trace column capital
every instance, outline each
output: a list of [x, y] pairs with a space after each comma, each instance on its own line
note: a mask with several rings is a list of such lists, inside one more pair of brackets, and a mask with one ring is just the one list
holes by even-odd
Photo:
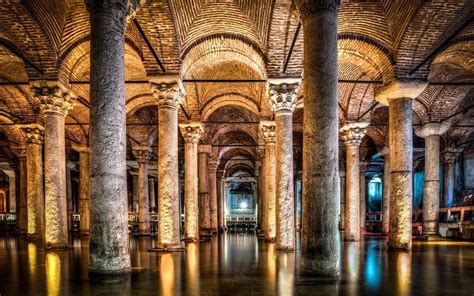
[[273, 121], [261, 121], [260, 124], [261, 133], [266, 144], [274, 144], [276, 141], [276, 129], [275, 122]]
[[14, 145], [10, 146], [10, 149], [15, 153], [18, 158], [23, 159], [21, 158], [26, 158], [27, 152], [26, 146], [12, 146]]
[[62, 89], [56, 82], [42, 81], [33, 84], [31, 88], [33, 92], [35, 97], [40, 101], [40, 109], [43, 114], [54, 114], [63, 116], [67, 116], [68, 111], [72, 109], [74, 104], [73, 99], [74, 97], [71, 92]]
[[453, 164], [462, 152], [463, 150], [462, 148], [454, 147], [447, 147], [443, 152], [444, 163]]
[[327, 10], [336, 12], [340, 4], [340, 0], [295, 0], [295, 3], [299, 14], [301, 19], [303, 19], [312, 15], [316, 12], [318, 11]]
[[222, 179], [224, 175], [224, 170], [218, 170], [216, 173], [216, 178], [218, 179]]
[[159, 108], [166, 108], [173, 109], [177, 110], [184, 99], [184, 93], [182, 84], [178, 76], [174, 75], [170, 76], [163, 76], [156, 79], [151, 83], [152, 92], [157, 101]]
[[212, 145], [198, 145], [198, 153], [202, 153], [209, 154], [209, 156], [212, 152]]
[[415, 129], [415, 133], [418, 137], [425, 138], [431, 136], [440, 136], [444, 134], [450, 127], [450, 123], [448, 122], [438, 123], [435, 122], [431, 123], [427, 123], [420, 127]]
[[151, 149], [149, 146], [145, 145], [138, 145], [132, 147], [132, 152], [135, 158], [139, 164], [147, 164], [151, 157]]
[[216, 161], [209, 161], [208, 165], [209, 173], [216, 173], [217, 171], [218, 166], [218, 162]]
[[38, 124], [30, 124], [26, 125], [23, 125], [20, 127], [22, 131], [25, 138], [26, 143], [29, 144], [36, 144], [40, 145], [43, 143], [44, 127]]
[[259, 147], [257, 151], [257, 155], [259, 160], [262, 161], [264, 160], [265, 156], [265, 148], [263, 148]]
[[340, 130], [341, 134], [342, 132], [342, 137], [348, 146], [358, 146], [361, 144], [362, 140], [366, 133], [369, 123], [365, 122], [349, 122], [344, 125]]
[[423, 80], [409, 79], [397, 79], [393, 81], [376, 89], [375, 92], [375, 99], [380, 103], [384, 105], [389, 105], [391, 101], [403, 98], [406, 99], [414, 99], [418, 97], [424, 90], [428, 84], [428, 82]]
[[180, 130], [185, 142], [188, 143], [198, 143], [204, 132], [204, 131], [203, 127], [201, 123], [186, 123], [184, 124], [179, 124], [179, 126]]
[[[293, 112], [296, 107], [297, 93], [299, 84], [294, 82], [293, 83], [289, 83], [285, 81], [280, 83], [270, 83], [270, 103], [274, 112], [285, 111]], [[273, 81], [276, 82], [281, 82], [279, 81]]]
[[72, 143], [71, 148], [74, 150], [80, 153], [89, 153], [89, 146], [85, 144], [73, 144]]

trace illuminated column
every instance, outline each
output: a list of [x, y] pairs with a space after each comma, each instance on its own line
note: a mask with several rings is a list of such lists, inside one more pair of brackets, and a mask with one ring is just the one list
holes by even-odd
[[185, 142], [185, 190], [184, 188], [185, 196], [185, 237], [187, 241], [199, 241], [199, 214], [198, 191], [198, 143], [203, 133], [203, 128], [201, 124], [197, 123], [190, 123], [188, 124], [180, 124], [179, 126]]
[[209, 169], [209, 182], [210, 192], [209, 199], [210, 207], [209, 205], [210, 211], [210, 228], [212, 233], [217, 233], [218, 229], [218, 225], [217, 196], [217, 178], [216, 176], [218, 164], [216, 161], [211, 161], [208, 163]]
[[383, 184], [383, 189], [382, 210], [382, 233], [388, 235], [390, 226], [389, 214], [390, 210], [390, 155], [388, 146], [385, 146], [378, 152], [384, 156], [384, 161]]
[[260, 126], [262, 135], [265, 142], [265, 205], [265, 219], [266, 217], [265, 226], [265, 240], [272, 241], [276, 238], [276, 170], [275, 147], [276, 138], [275, 129], [275, 122], [271, 121], [261, 121]]
[[90, 151], [89, 157], [90, 169], [90, 219], [89, 268], [90, 273], [109, 274], [118, 274], [130, 272], [130, 263], [128, 225], [127, 179], [126, 152], [126, 132], [124, 52], [126, 22], [134, 14], [134, 10], [138, 8], [138, 0], [104, 0], [102, 1], [88, 1], [90, 16], [90, 123], [89, 143]]
[[447, 147], [443, 152], [445, 168], [444, 177], [444, 207], [448, 208], [453, 206], [454, 198], [454, 164], [457, 159], [462, 151], [462, 149], [457, 147]]
[[340, 208], [339, 212], [340, 218], [340, 224], [339, 226], [340, 230], [344, 230], [345, 228], [345, 179], [346, 173], [344, 167], [340, 165], [339, 168], [339, 176], [340, 184], [339, 182], [340, 200]]
[[428, 235], [438, 234], [439, 206], [440, 201], [439, 194], [439, 177], [440, 155], [440, 143], [441, 135], [445, 133], [449, 128], [449, 124], [429, 123], [415, 130], [416, 135], [425, 139], [425, 171], [424, 182], [423, 205], [423, 234]]
[[411, 240], [412, 230], [411, 216], [412, 214], [413, 180], [412, 174], [413, 158], [412, 99], [415, 99], [425, 88], [428, 83], [411, 80], [404, 81], [402, 80], [396, 80], [377, 90], [376, 99], [381, 103], [389, 106], [389, 148], [391, 152], [390, 159], [390, 228], [388, 245], [389, 249], [410, 250], [412, 244]]
[[209, 189], [209, 183], [208, 164], [209, 156], [212, 150], [212, 146], [208, 145], [198, 145], [198, 182], [199, 202], [198, 200], [199, 208], [199, 225], [200, 235], [210, 235], [210, 212]]
[[270, 87], [270, 102], [272, 105], [272, 109], [275, 113], [275, 133], [276, 137], [275, 153], [277, 162], [275, 170], [276, 172], [276, 250], [283, 251], [293, 251], [295, 248], [295, 209], [293, 165], [293, 137], [292, 120], [293, 112], [296, 106], [298, 83], [293, 83], [289, 84], [285, 82], [278, 84], [272, 84]]
[[27, 234], [28, 238], [43, 240], [45, 232], [44, 223], [45, 219], [44, 212], [43, 170], [43, 159], [42, 154], [43, 132], [43, 127], [37, 124], [21, 127], [26, 140], [26, 148], [27, 152], [26, 159], [26, 166], [27, 170], [26, 174], [27, 184]]
[[260, 226], [259, 230], [260, 230], [259, 236], [265, 236], [268, 221], [267, 216], [267, 205], [265, 189], [266, 184], [265, 179], [266, 179], [265, 162], [265, 149], [259, 147], [258, 152], [258, 156], [260, 160], [261, 165], [259, 171], [260, 171], [258, 180], [259, 192], [261, 201], [261, 205], [259, 206], [260, 220], [259, 224]]
[[302, 272], [309, 275], [316, 275], [326, 277], [333, 277], [339, 274], [340, 253], [339, 249], [340, 243], [338, 225], [339, 194], [338, 187], [338, 61], [337, 34], [337, 9], [339, 4], [339, 0], [296, 0], [295, 3], [300, 15], [303, 31], [309, 33], [304, 35], [304, 94], [305, 98], [304, 107], [303, 140], [303, 165], [302, 228]]
[[223, 232], [225, 227], [224, 220], [224, 197], [223, 190], [224, 185], [222, 177], [223, 177], [223, 173], [222, 171], [218, 171], [216, 175], [217, 181], [217, 201], [218, 221], [218, 228], [219, 232]]
[[172, 82], [153, 84], [153, 91], [158, 103], [159, 114], [158, 157], [158, 193], [159, 197], [158, 206], [159, 219], [158, 236], [160, 247], [164, 249], [176, 248], [180, 249], [182, 247], [180, 239], [179, 179], [178, 162], [178, 110], [180, 105], [184, 98], [180, 82], [175, 76]]
[[69, 161], [70, 160], [66, 161], [66, 185], [67, 207], [67, 215], [68, 231], [72, 231], [73, 225], [72, 216], [73, 211], [74, 213], [74, 208], [72, 192], [72, 187], [71, 170], [75, 168], [76, 166], [75, 162]]
[[79, 202], [80, 224], [80, 233], [84, 235], [88, 235], [90, 230], [90, 207], [89, 184], [89, 147], [86, 145], [81, 145], [73, 144], [72, 147], [75, 151], [79, 152]]
[[149, 211], [148, 172], [148, 162], [151, 156], [151, 149], [146, 145], [143, 146], [136, 146], [132, 148], [132, 152], [134, 156], [138, 163], [138, 203], [139, 225], [139, 235], [150, 235], [150, 218]]
[[261, 180], [262, 176], [262, 162], [261, 160], [257, 160], [256, 162], [255, 160], [255, 174], [257, 182], [257, 231], [261, 231], [262, 225], [261, 221], [262, 217], [262, 184]]
[[365, 175], [368, 165], [366, 162], [361, 162], [360, 165], [360, 176], [359, 180], [360, 190], [359, 192], [360, 202], [359, 210], [360, 214], [360, 230], [362, 235], [365, 231], [366, 221], [366, 214], [367, 212], [366, 207], [367, 203], [366, 198], [366, 177]]
[[153, 178], [149, 178], [148, 181], [149, 202], [149, 209], [151, 209], [155, 208], [155, 181]]
[[359, 241], [360, 237], [360, 175], [359, 152], [359, 147], [366, 132], [368, 123], [358, 122], [351, 122], [344, 125], [341, 129], [342, 137], [346, 144], [346, 182], [345, 211], [345, 228], [344, 239], [348, 241]]
[[44, 148], [45, 198], [45, 236], [47, 248], [67, 248], [68, 242], [67, 211], [66, 182], [65, 130], [64, 124], [67, 113], [72, 107], [71, 95], [63, 91], [57, 86], [41, 85], [33, 88], [35, 95], [41, 102], [41, 110], [44, 117]]
[[19, 160], [19, 202], [17, 214], [18, 224], [19, 229], [22, 234], [27, 232], [28, 226], [27, 203], [27, 151], [26, 147], [12, 147], [12, 151], [16, 154]]
[[132, 176], [132, 198], [131, 211], [136, 213], [137, 211], [138, 213], [138, 209], [139, 189], [139, 183], [138, 170], [133, 169], [129, 171]]

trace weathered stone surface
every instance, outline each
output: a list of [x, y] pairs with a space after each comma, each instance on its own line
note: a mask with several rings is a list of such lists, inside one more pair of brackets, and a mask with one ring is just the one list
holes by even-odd
[[138, 175], [138, 198], [139, 226], [139, 235], [150, 235], [150, 225], [149, 204], [149, 200], [148, 167], [148, 162], [151, 156], [151, 149], [147, 146], [135, 146], [137, 147], [132, 147], [134, 156], [138, 163], [139, 170]]
[[415, 99], [421, 94], [428, 84], [427, 81], [411, 79], [396, 79], [388, 84], [378, 88], [375, 90], [376, 100], [384, 105], [389, 106], [392, 101], [397, 100], [401, 98], [410, 99]]
[[388, 235], [389, 231], [390, 221], [390, 160], [389, 147], [384, 145], [380, 152], [384, 157], [383, 185], [382, 213], [382, 233]]
[[210, 200], [209, 202], [210, 195], [208, 167], [209, 154], [211, 153], [212, 147], [208, 145], [198, 145], [198, 182], [199, 202], [198, 200], [199, 208], [199, 225], [200, 233], [205, 234], [209, 234], [210, 228]]
[[273, 241], [276, 236], [276, 172], [275, 145], [276, 139], [275, 128], [276, 130], [275, 122], [271, 121], [265, 121], [260, 123], [261, 132], [265, 143], [265, 214], [266, 221], [265, 224], [265, 239], [268, 241]]
[[126, 137], [124, 83], [124, 41], [125, 24], [128, 12], [125, 1], [105, 0], [107, 1], [92, 1], [90, 5], [91, 40], [91, 56], [90, 87], [91, 91], [90, 106], [90, 204], [90, 228], [89, 269], [91, 273], [110, 274], [128, 273], [130, 269], [129, 240], [128, 233], [127, 183], [126, 174]]
[[27, 150], [26, 146], [22, 147], [13, 147], [11, 148], [16, 154], [19, 160], [19, 194], [18, 217], [18, 225], [20, 233], [25, 234], [27, 233], [28, 225], [27, 190]]
[[210, 228], [212, 233], [216, 233], [218, 230], [218, 225], [217, 192], [217, 178], [216, 176], [218, 164], [216, 161], [211, 161], [208, 163], [209, 173], [209, 184], [210, 192], [209, 196], [210, 220]]
[[150, 209], [154, 209], [156, 207], [155, 202], [156, 195], [155, 192], [155, 182], [154, 178], [149, 178], [148, 181], [149, 203], [149, 207]]
[[81, 145], [73, 144], [72, 147], [75, 150], [79, 152], [79, 202], [80, 224], [80, 233], [84, 235], [89, 234], [90, 228], [90, 205], [89, 182], [89, 147], [86, 145]]
[[361, 234], [365, 233], [366, 219], [366, 215], [367, 211], [366, 206], [366, 179], [365, 174], [368, 166], [366, 162], [362, 162], [361, 161], [360, 166], [359, 189], [360, 187], [359, 194], [360, 200], [359, 206], [359, 210], [360, 216], [359, 214], [360, 230]]
[[462, 151], [462, 149], [458, 147], [447, 147], [443, 153], [444, 162], [445, 166], [444, 177], [444, 207], [452, 207], [454, 200], [454, 164], [457, 159]]

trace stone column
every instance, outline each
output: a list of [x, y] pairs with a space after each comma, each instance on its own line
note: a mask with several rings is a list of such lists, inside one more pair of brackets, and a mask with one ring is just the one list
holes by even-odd
[[376, 97], [379, 102], [389, 106], [389, 148], [391, 152], [390, 158], [390, 228], [388, 246], [391, 250], [407, 250], [411, 249], [412, 223], [411, 224], [413, 191], [413, 179], [412, 175], [413, 155], [412, 103], [411, 100], [417, 97], [426, 87], [427, 83], [413, 80], [396, 80], [377, 90]]
[[146, 145], [142, 146], [136, 146], [132, 148], [132, 152], [134, 156], [138, 163], [138, 203], [139, 225], [139, 235], [150, 235], [150, 218], [149, 211], [148, 172], [148, 162], [151, 156], [151, 149]]
[[345, 167], [340, 165], [339, 168], [339, 182], [340, 206], [339, 214], [340, 216], [340, 222], [339, 226], [340, 230], [344, 231], [345, 229], [345, 186], [346, 182], [345, 181], [346, 173], [344, 168]]
[[224, 217], [224, 201], [223, 188], [224, 186], [222, 176], [223, 178], [223, 172], [218, 170], [216, 175], [217, 181], [217, 201], [218, 221], [218, 230], [219, 232], [223, 232], [225, 228]]
[[198, 143], [203, 133], [203, 128], [201, 124], [197, 123], [190, 123], [188, 124], [180, 124], [179, 126], [185, 142], [185, 190], [184, 188], [185, 196], [185, 237], [187, 241], [199, 241], [199, 218], [198, 187]]
[[89, 1], [91, 37], [90, 88], [91, 92], [90, 103], [90, 160], [90, 227], [89, 269], [91, 273], [108, 274], [128, 273], [130, 269], [128, 222], [126, 156], [126, 126], [124, 78], [124, 49], [126, 21], [130, 16], [134, 9], [138, 7], [136, 0], [104, 0], [104, 1]]
[[382, 234], [388, 235], [389, 233], [390, 217], [389, 213], [390, 205], [390, 160], [389, 147], [385, 146], [379, 151], [384, 157], [384, 161], [383, 184], [383, 188], [382, 211]]
[[359, 208], [360, 216], [359, 220], [360, 222], [360, 229], [362, 235], [365, 231], [366, 221], [367, 206], [366, 193], [366, 178], [365, 174], [368, 166], [368, 163], [364, 162], [360, 162], [360, 175], [359, 179], [360, 191], [359, 189], [360, 204]]
[[90, 230], [90, 207], [89, 184], [89, 147], [86, 145], [81, 145], [73, 144], [72, 147], [75, 151], [79, 152], [79, 202], [80, 224], [80, 233], [84, 235], [88, 235]]
[[150, 211], [156, 207], [155, 202], [155, 181], [153, 178], [149, 178], [148, 181], [149, 202], [149, 205]]
[[20, 233], [25, 234], [27, 233], [28, 226], [27, 203], [27, 149], [25, 145], [21, 147], [12, 147], [12, 149], [16, 154], [19, 160], [19, 202], [17, 214], [18, 224]]
[[198, 145], [198, 176], [199, 208], [199, 225], [200, 235], [210, 235], [210, 212], [209, 189], [209, 185], [208, 162], [209, 156], [212, 150], [212, 146], [208, 145]]
[[366, 132], [368, 123], [358, 122], [349, 122], [341, 128], [342, 137], [346, 144], [346, 182], [345, 211], [345, 228], [344, 239], [348, 241], [360, 241], [360, 172], [359, 155], [359, 147]]
[[2, 171], [8, 176], [8, 182], [9, 184], [8, 189], [9, 203], [8, 207], [10, 213], [14, 213], [17, 212], [16, 209], [16, 180], [15, 171], [13, 170], [8, 170], [6, 169]]
[[66, 185], [67, 207], [67, 216], [68, 230], [71, 231], [73, 227], [72, 214], [74, 211], [74, 205], [72, 189], [72, 183], [71, 172], [76, 166], [77, 165], [73, 162], [68, 160], [66, 163]]
[[209, 199], [210, 207], [209, 205], [210, 211], [210, 228], [212, 233], [217, 233], [218, 229], [218, 217], [217, 202], [218, 204], [217, 197], [217, 179], [216, 175], [217, 171], [218, 163], [217, 161], [209, 161], [208, 166], [209, 164], [209, 184], [210, 190]]
[[261, 177], [262, 171], [262, 164], [261, 160], [256, 160], [255, 163], [255, 175], [257, 182], [257, 231], [261, 231], [262, 208], [262, 184], [261, 180], [262, 176]]
[[457, 159], [462, 152], [462, 148], [452, 147], [447, 147], [443, 153], [445, 166], [444, 179], [444, 207], [446, 208], [453, 207], [454, 199], [454, 164]]
[[171, 81], [157, 83], [152, 85], [154, 94], [157, 99], [159, 112], [158, 143], [158, 171], [159, 217], [158, 236], [160, 248], [167, 249], [181, 249], [180, 228], [180, 212], [178, 156], [178, 110], [180, 105], [184, 98], [182, 91], [182, 87], [177, 77], [173, 77]]
[[262, 135], [265, 142], [265, 197], [264, 203], [265, 207], [265, 240], [270, 241], [274, 241], [276, 234], [276, 163], [275, 152], [276, 132], [275, 134], [276, 127], [274, 121], [261, 121], [260, 126]]
[[63, 91], [57, 86], [45, 85], [33, 86], [33, 91], [35, 95], [40, 101], [41, 111], [44, 117], [44, 149], [45, 197], [45, 236], [47, 248], [67, 248], [68, 242], [67, 209], [66, 184], [66, 167], [65, 144], [65, 129], [64, 124], [67, 113], [72, 107], [71, 95]]
[[339, 272], [339, 256], [338, 205], [338, 65], [337, 32], [337, 9], [339, 4], [339, 0], [296, 0], [296, 5], [300, 15], [303, 31], [309, 33], [304, 35], [304, 93], [305, 97], [303, 133], [303, 149], [302, 246], [302, 273], [330, 277], [337, 276]]
[[440, 155], [440, 143], [441, 135], [445, 133], [449, 128], [449, 124], [429, 123], [415, 130], [416, 135], [425, 139], [425, 175], [424, 182], [423, 205], [423, 235], [431, 235], [438, 234], [439, 206], [440, 201], [439, 196], [439, 177]]
[[265, 165], [265, 149], [259, 147], [258, 152], [258, 156], [260, 160], [260, 163], [258, 185], [261, 203], [259, 206], [259, 220], [260, 218], [259, 225], [259, 236], [264, 236], [267, 228], [267, 206], [265, 188], [266, 184], [265, 180], [266, 176]]
[[43, 131], [43, 127], [37, 124], [22, 127], [22, 130], [26, 140], [26, 151], [27, 149], [26, 161], [27, 173], [26, 171], [27, 187], [27, 234], [28, 238], [43, 240], [44, 239], [45, 229], [44, 225], [45, 221], [44, 206], [43, 175], [43, 158], [42, 153]]
[[[298, 84], [285, 82], [278, 84], [272, 84], [270, 87], [270, 102], [275, 113], [275, 125], [276, 143], [275, 147], [276, 161], [276, 239], [276, 250], [283, 251], [293, 251], [295, 248], [295, 209], [293, 165], [293, 140], [292, 117], [296, 104]], [[279, 81], [272, 81], [278, 83]]]
[[130, 170], [130, 174], [132, 175], [132, 202], [131, 206], [132, 212], [138, 212], [139, 189], [139, 183], [138, 170], [132, 169], [134, 170]]

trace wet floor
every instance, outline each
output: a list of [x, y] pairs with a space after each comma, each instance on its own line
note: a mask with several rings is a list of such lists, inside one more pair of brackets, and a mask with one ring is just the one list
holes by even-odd
[[474, 295], [474, 243], [441, 242], [437, 243], [415, 243], [411, 253], [389, 253], [384, 249], [385, 243], [384, 239], [367, 238], [361, 243], [344, 243], [341, 248], [342, 274], [338, 282], [299, 277], [299, 253], [282, 253], [274, 251], [274, 245], [263, 242], [251, 234], [226, 234], [198, 244], [188, 244], [186, 252], [165, 254], [146, 251], [155, 243], [149, 238], [131, 239], [133, 273], [129, 276], [116, 281], [104, 282], [88, 277], [88, 241], [84, 239], [74, 239], [72, 249], [68, 251], [46, 251], [23, 238], [11, 237], [0, 237], [0, 295], [210, 295], [384, 295]]

